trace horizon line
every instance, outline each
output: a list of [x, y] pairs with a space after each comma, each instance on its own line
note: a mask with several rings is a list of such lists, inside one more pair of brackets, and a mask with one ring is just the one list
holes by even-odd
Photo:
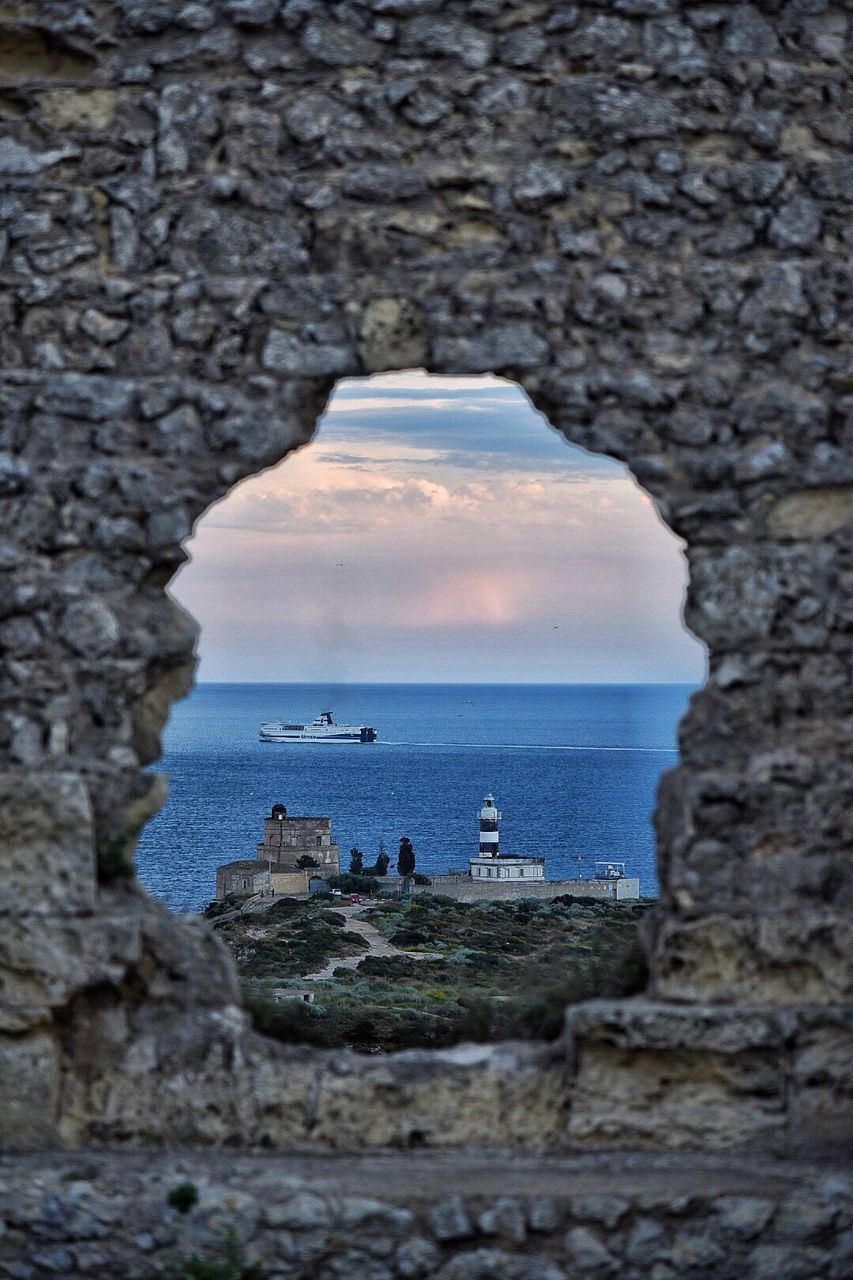
[[321, 678], [313, 680], [272, 680], [268, 679], [254, 680], [237, 679], [225, 680], [195, 680], [192, 687], [244, 685], [248, 687], [270, 685], [312, 687], [323, 685], [345, 689], [363, 686], [380, 687], [412, 686], [417, 687], [484, 687], [507, 686], [566, 688], [564, 687], [701, 687], [706, 681], [683, 680], [673, 681], [642, 680], [539, 681], [509, 680], [476, 681], [414, 680], [379, 681], [375, 680], [331, 680]]

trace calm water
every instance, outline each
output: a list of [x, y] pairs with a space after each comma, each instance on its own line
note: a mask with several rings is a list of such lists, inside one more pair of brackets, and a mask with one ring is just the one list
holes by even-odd
[[[486, 790], [493, 790], [502, 811], [501, 846], [503, 851], [546, 856], [546, 876], [558, 878], [591, 872], [594, 859], [623, 858], [647, 895], [657, 892], [650, 816], [659, 774], [676, 762], [675, 734], [692, 687], [680, 685], [588, 686], [426, 685], [200, 685], [173, 712], [160, 765], [172, 777], [168, 805], [144, 830], [136, 862], [143, 884], [175, 910], [197, 909], [212, 897], [217, 863], [254, 855], [264, 815], [279, 800], [294, 814], [328, 815], [346, 867], [353, 844], [365, 851], [365, 864], [372, 861], [381, 838], [393, 859], [401, 834], [411, 836], [419, 870], [437, 872], [464, 865], [478, 845], [477, 811]], [[328, 707], [337, 721], [372, 724], [382, 739], [374, 744], [263, 744], [256, 739], [260, 720], [278, 718], [307, 720]]]

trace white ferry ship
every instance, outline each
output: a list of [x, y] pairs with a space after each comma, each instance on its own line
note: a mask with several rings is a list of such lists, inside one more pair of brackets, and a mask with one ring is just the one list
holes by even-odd
[[363, 725], [335, 724], [330, 711], [324, 711], [309, 724], [282, 721], [266, 722], [260, 725], [260, 740], [266, 742], [289, 741], [349, 742], [370, 743], [376, 740], [376, 729]]

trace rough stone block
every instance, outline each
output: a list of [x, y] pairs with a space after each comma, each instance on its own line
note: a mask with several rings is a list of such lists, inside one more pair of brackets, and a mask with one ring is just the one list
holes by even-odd
[[424, 320], [419, 308], [407, 298], [374, 298], [365, 308], [359, 327], [359, 354], [366, 369], [371, 372], [389, 369], [420, 367], [426, 363], [428, 354], [424, 330]]
[[439, 1052], [406, 1051], [378, 1059], [349, 1054], [330, 1055], [319, 1086], [312, 1140], [335, 1147], [422, 1145], [445, 1148], [494, 1143], [499, 1133], [501, 1145], [537, 1149], [559, 1142], [564, 1125], [565, 1092], [561, 1065], [540, 1049], [518, 1046], [465, 1045]]
[[665, 920], [658, 935], [653, 963], [655, 993], [665, 999], [738, 1001], [751, 1004], [834, 1004], [853, 997], [853, 922], [833, 912], [800, 911], [795, 914], [733, 917], [716, 914], [693, 921]]
[[95, 859], [90, 802], [86, 786], [78, 775], [67, 773], [5, 773], [0, 776], [0, 913], [58, 915], [89, 911], [95, 906]]
[[659, 843], [661, 881], [668, 895], [684, 914], [757, 914], [827, 910], [846, 911], [851, 904], [846, 825], [853, 798], [853, 777], [842, 746], [829, 728], [812, 739], [791, 735], [782, 743], [747, 737], [720, 767], [703, 770], [685, 764], [665, 774], [661, 780], [655, 822]]
[[791, 1024], [771, 1011], [669, 1006], [644, 1001], [630, 1002], [593, 1001], [569, 1010], [567, 1023], [575, 1071], [570, 1097], [569, 1138], [572, 1145], [585, 1148], [637, 1147], [646, 1149], [723, 1148], [765, 1143], [784, 1134], [786, 1094], [785, 1065], [782, 1049]]
[[[63, 1078], [61, 1134], [66, 1145], [108, 1142], [159, 1145], [176, 1143], [270, 1145], [269, 1129], [277, 1135], [279, 1145], [293, 1145], [305, 1140], [304, 1100], [309, 1090], [308, 1072], [298, 1070], [298, 1062], [276, 1062], [275, 1047], [248, 1035], [245, 1015], [235, 1006], [189, 1011], [153, 999], [138, 1007], [102, 1000], [78, 1006], [68, 1044], [69, 1066]], [[269, 1107], [275, 1101], [275, 1124], [270, 1124]]]
[[[812, 650], [824, 647], [829, 619], [820, 604], [832, 600], [835, 554], [831, 544], [789, 545], [778, 543], [761, 543], [753, 546], [731, 545], [695, 552], [691, 559], [691, 573], [684, 618], [691, 630], [720, 653], [758, 645], [769, 648], [803, 647]], [[794, 594], [816, 600], [815, 611], [804, 617], [786, 608], [786, 601]]]
[[57, 129], [105, 130], [112, 122], [115, 111], [116, 93], [107, 89], [55, 89], [37, 95], [37, 99], [48, 123]]
[[535, 367], [551, 357], [548, 346], [531, 324], [520, 322], [501, 326], [491, 326], [476, 337], [468, 338], [441, 337], [434, 343], [433, 362], [442, 372], [455, 373], [473, 372], [478, 373]]
[[151, 686], [134, 705], [132, 711], [133, 736], [132, 741], [134, 750], [142, 762], [149, 763], [157, 759], [161, 752], [161, 735], [174, 702], [187, 694], [192, 686], [196, 666], [194, 657], [178, 665], [166, 667]]
[[19, 1150], [42, 1147], [56, 1141], [59, 1077], [58, 1051], [53, 1038], [43, 1031], [19, 1038], [0, 1035], [0, 1150]]
[[150, 999], [167, 1001], [190, 1012], [201, 1009], [231, 1007], [240, 1004], [239, 984], [235, 963], [223, 939], [200, 917], [186, 916], [176, 920], [164, 907], [146, 898], [142, 909], [144, 913], [141, 923], [143, 949], [146, 959], [144, 980]]
[[853, 1011], [849, 1006], [834, 1010], [804, 1012], [792, 1052], [791, 1086], [792, 1090], [791, 1123], [791, 1142], [794, 1147], [811, 1156], [827, 1150], [849, 1151], [853, 1145]]
[[273, 372], [289, 376], [307, 378], [341, 376], [351, 372], [357, 367], [354, 355], [346, 347], [339, 345], [321, 345], [303, 341], [295, 335], [279, 329], [271, 329], [262, 353], [262, 367]]
[[839, 532], [853, 524], [853, 486], [823, 486], [791, 493], [780, 499], [771, 507], [767, 517], [768, 530], [775, 537], [786, 539], [808, 539], [823, 538]]
[[[0, 77], [6, 83], [23, 83], [33, 81], [78, 79], [89, 76], [96, 65], [96, 59], [88, 53], [51, 38], [51, 31], [22, 23], [3, 26], [0, 44]], [[8, 11], [2, 16], [7, 17]]]
[[49, 1018], [52, 1010], [63, 1006], [79, 991], [99, 983], [118, 985], [131, 964], [141, 959], [140, 920], [130, 914], [117, 917], [87, 917], [39, 918], [37, 925], [32, 917], [9, 918], [0, 932], [0, 985], [2, 989], [0, 1008], [0, 1031], [21, 1031], [37, 1025]]

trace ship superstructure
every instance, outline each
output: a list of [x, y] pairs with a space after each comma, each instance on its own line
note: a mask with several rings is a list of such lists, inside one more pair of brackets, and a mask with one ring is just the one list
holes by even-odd
[[367, 743], [374, 742], [377, 736], [375, 729], [367, 725], [335, 724], [331, 711], [325, 711], [308, 724], [282, 720], [262, 723], [260, 727], [260, 740], [267, 742], [349, 742]]

